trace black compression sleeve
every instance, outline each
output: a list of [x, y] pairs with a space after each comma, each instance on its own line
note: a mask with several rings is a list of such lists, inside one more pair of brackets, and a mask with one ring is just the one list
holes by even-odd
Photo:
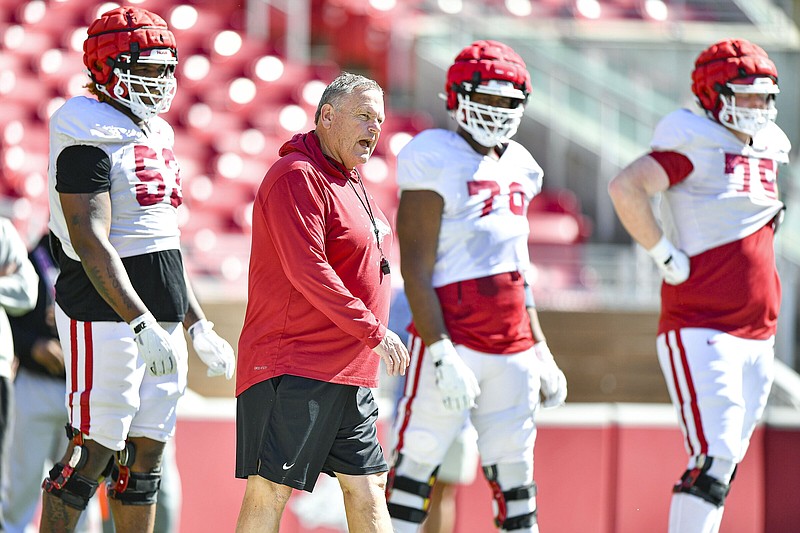
[[98, 147], [85, 145], [74, 145], [66, 148], [59, 153], [56, 163], [56, 190], [61, 193], [85, 193], [104, 192], [110, 190], [110, 176], [111, 162], [107, 153]]

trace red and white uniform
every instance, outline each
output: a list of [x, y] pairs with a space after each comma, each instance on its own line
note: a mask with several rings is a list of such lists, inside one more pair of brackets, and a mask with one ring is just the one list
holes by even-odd
[[[412, 359], [396, 423], [397, 451], [421, 463], [439, 465], [448, 447], [469, 416], [478, 433], [478, 444], [483, 464], [524, 460], [526, 453], [531, 455], [536, 432], [532, 419], [539, 392], [539, 376], [534, 364], [533, 341], [529, 319], [524, 303], [523, 273], [530, 267], [527, 244], [529, 229], [526, 213], [530, 201], [541, 189], [543, 171], [528, 151], [518, 143], [510, 141], [499, 159], [479, 154], [456, 132], [433, 128], [418, 134], [398, 155], [398, 184], [401, 190], [430, 190], [439, 194], [444, 201], [437, 253], [432, 282], [439, 298], [447, 330], [463, 360], [472, 369], [481, 387], [476, 408], [470, 412], [456, 413], [445, 409], [436, 385], [433, 365], [412, 323], [409, 344]], [[510, 435], [509, 428], [519, 428], [518, 434]]]
[[76, 97], [67, 101], [51, 118], [49, 175], [51, 215], [49, 227], [61, 242], [64, 251], [71, 259], [80, 260], [71, 245], [56, 187], [57, 158], [64, 148], [75, 145], [95, 146], [107, 152], [111, 162], [111, 199], [114, 210], [109, 240], [121, 257], [125, 257], [180, 248], [178, 223], [176, 208], [183, 202], [178, 167], [173, 151], [174, 133], [170, 125], [160, 117], [149, 119], [146, 130], [139, 128], [125, 115], [111, 106], [88, 97]]
[[454, 342], [487, 353], [514, 353], [530, 348], [532, 344], [528, 315], [524, 308], [523, 280], [517, 276], [500, 275], [508, 273], [524, 273], [530, 266], [528, 247], [529, 224], [526, 215], [530, 200], [541, 191], [543, 171], [527, 150], [515, 141], [510, 141], [499, 160], [478, 153], [456, 132], [434, 128], [418, 134], [398, 155], [398, 185], [401, 190], [430, 190], [439, 194], [444, 201], [436, 260], [431, 284], [437, 290], [448, 331]]
[[[56, 281], [56, 321], [65, 357], [67, 380], [66, 400], [71, 425], [106, 447], [121, 450], [127, 436], [141, 436], [164, 442], [172, 435], [175, 425], [175, 407], [186, 386], [188, 353], [181, 323], [188, 305], [180, 248], [176, 209], [182, 201], [179, 171], [173, 152], [173, 130], [163, 119], [154, 116], [141, 129], [129, 117], [112, 106], [87, 97], [74, 97], [53, 114], [50, 123], [49, 191], [51, 216], [49, 226], [56, 239], [57, 259], [61, 270]], [[148, 308], [170, 334], [176, 347], [177, 373], [154, 377], [146, 370], [131, 329], [101, 297], [89, 280], [71, 243], [60, 201], [60, 194], [106, 192], [110, 195], [112, 210], [109, 240], [121, 258], [133, 286]], [[86, 153], [97, 165], [82, 165], [74, 160], [83, 158]], [[60, 157], [66, 149], [79, 157]]]
[[666, 235], [690, 257], [690, 278], [679, 285], [662, 284], [662, 305], [657, 344], [661, 365], [687, 439], [685, 444], [691, 457], [703, 454], [738, 461], [744, 456], [753, 428], [763, 412], [772, 379], [773, 342], [780, 302], [780, 284], [775, 264], [772, 221], [783, 207], [777, 192], [778, 165], [788, 162], [789, 140], [774, 122], [758, 132], [748, 146], [719, 123], [682, 109], [665, 117], [657, 127], [652, 141], [653, 157], [663, 165], [670, 179], [670, 187], [663, 195], [661, 207], [662, 223]]
[[480, 278], [503, 272], [524, 271], [529, 268], [527, 240], [529, 229], [526, 213], [530, 201], [541, 189], [543, 171], [527, 150], [516, 142], [511, 141], [499, 161], [479, 154], [456, 132], [434, 128], [418, 134], [399, 155], [397, 180], [400, 190], [432, 190], [445, 199], [436, 261], [432, 281], [433, 287], [441, 287], [458, 281]]

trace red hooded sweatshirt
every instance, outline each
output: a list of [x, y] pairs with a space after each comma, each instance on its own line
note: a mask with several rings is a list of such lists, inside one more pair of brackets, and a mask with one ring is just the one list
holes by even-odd
[[[376, 387], [380, 357], [372, 350], [385, 336], [391, 293], [390, 277], [380, 271], [381, 254], [356, 172], [326, 157], [314, 132], [296, 135], [281, 147], [279, 160], [270, 168], [260, 186], [254, 203], [251, 253], [246, 314], [238, 346], [237, 396], [253, 384], [285, 374], [341, 384]], [[371, 196], [368, 204], [381, 234], [381, 248], [388, 253], [392, 247], [389, 224]]]

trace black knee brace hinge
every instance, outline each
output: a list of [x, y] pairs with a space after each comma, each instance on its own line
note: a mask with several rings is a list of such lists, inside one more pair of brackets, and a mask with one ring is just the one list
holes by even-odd
[[491, 488], [494, 499], [497, 505], [497, 514], [495, 517], [495, 523], [496, 527], [506, 530], [513, 530], [533, 527], [537, 522], [537, 514], [536, 510], [528, 513], [512, 517], [508, 517], [506, 502], [517, 500], [527, 500], [536, 496], [537, 491], [536, 484], [533, 482], [529, 485], [518, 487], [503, 491], [497, 480], [497, 470], [496, 465], [492, 465], [483, 467], [484, 474]]
[[135, 447], [131, 442], [127, 442], [126, 447], [117, 454], [117, 460], [111, 473], [111, 478], [113, 482], [109, 484], [107, 493], [110, 498], [120, 501], [124, 505], [151, 505], [156, 503], [161, 480], [161, 471], [151, 472], [132, 472], [129, 467], [135, 462]]
[[730, 490], [730, 484], [726, 484], [710, 476], [706, 473], [711, 463], [709, 460], [704, 467], [686, 470], [679, 482], [674, 485], [673, 489], [673, 493], [687, 493], [702, 499], [718, 507], [723, 506], [726, 498]]
[[67, 434], [74, 444], [71, 457], [67, 464], [56, 463], [42, 483], [42, 490], [60, 499], [69, 506], [79, 510], [84, 510], [100, 483], [79, 474], [75, 471], [85, 465], [88, 459], [88, 450], [83, 447], [83, 435], [78, 431], [74, 430], [67, 424]]
[[[390, 470], [386, 486], [386, 492], [387, 506], [391, 517], [401, 520], [414, 523], [422, 523], [427, 516], [430, 503], [430, 494], [438, 472], [438, 466], [434, 471], [429, 478], [427, 483], [415, 480], [404, 476], [396, 477], [396, 470], [402, 459], [402, 455], [400, 455], [394, 466]], [[415, 495], [423, 498], [423, 504], [422, 509], [413, 508], [408, 506], [388, 502], [391, 493], [394, 489]]]

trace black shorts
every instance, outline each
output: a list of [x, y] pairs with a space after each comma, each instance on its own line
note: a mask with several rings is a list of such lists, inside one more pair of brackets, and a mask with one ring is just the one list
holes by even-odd
[[258, 475], [276, 483], [311, 492], [321, 471], [333, 476], [337, 473], [352, 475], [365, 475], [389, 471], [377, 435], [378, 408], [369, 388], [329, 383], [296, 376], [284, 375], [255, 384], [237, 397], [237, 431], [236, 478]]

